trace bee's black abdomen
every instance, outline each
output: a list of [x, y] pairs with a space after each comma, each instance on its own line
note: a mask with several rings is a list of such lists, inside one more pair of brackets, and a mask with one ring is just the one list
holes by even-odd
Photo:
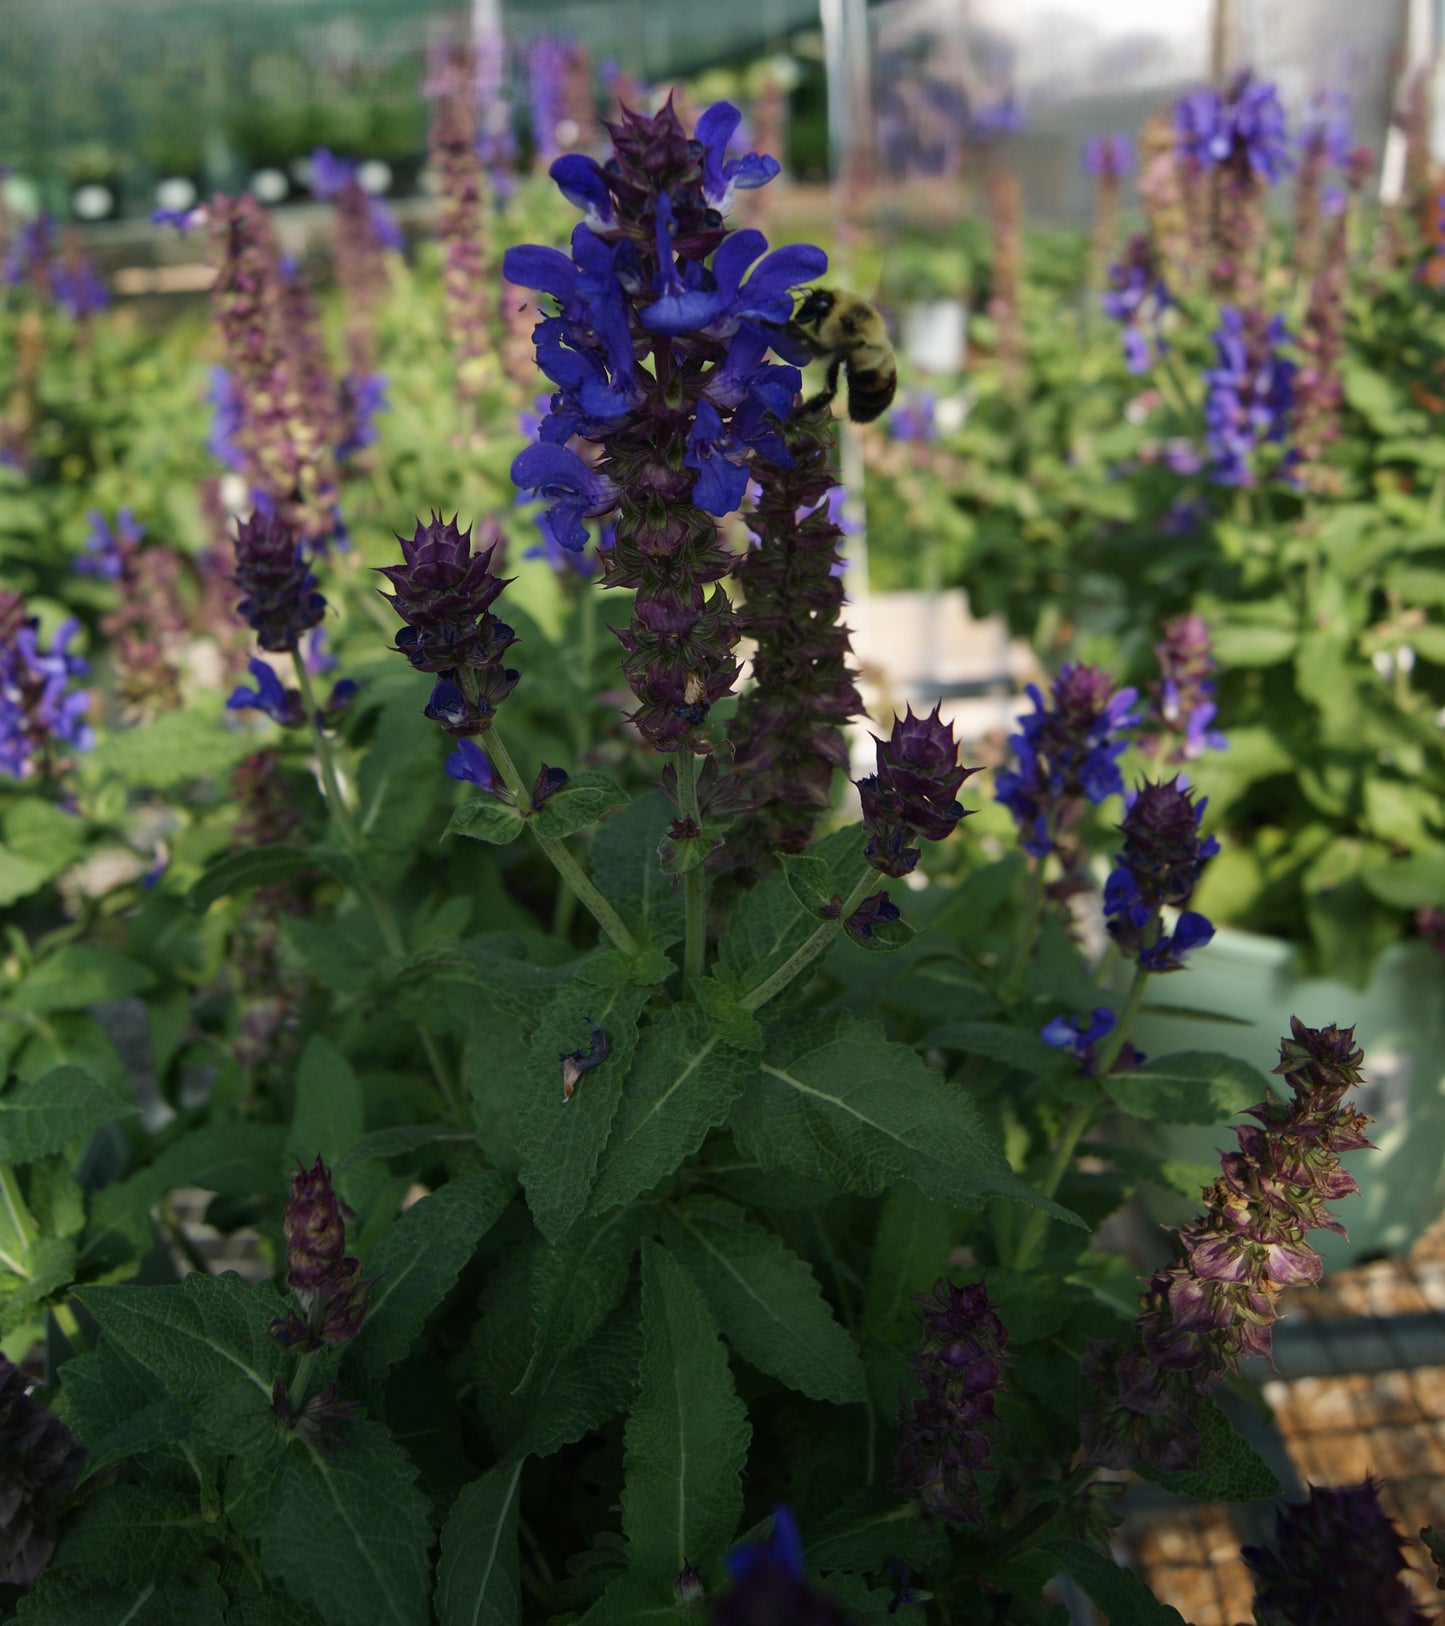
[[848, 376], [848, 415], [854, 422], [867, 423], [876, 420], [891, 404], [896, 394], [897, 372], [882, 373], [874, 371], [862, 372], [850, 369]]

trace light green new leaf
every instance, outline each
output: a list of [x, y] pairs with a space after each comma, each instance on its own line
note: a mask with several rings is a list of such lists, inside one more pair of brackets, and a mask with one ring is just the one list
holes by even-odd
[[459, 1176], [410, 1207], [395, 1220], [365, 1260], [365, 1275], [374, 1281], [363, 1337], [352, 1346], [356, 1364], [375, 1377], [403, 1359], [431, 1312], [449, 1292], [480, 1239], [504, 1210], [515, 1188], [510, 1180], [493, 1172]]
[[764, 1064], [733, 1111], [732, 1124], [740, 1146], [766, 1169], [787, 1169], [846, 1191], [872, 1196], [906, 1178], [931, 1195], [966, 1206], [979, 1206], [989, 1196], [1005, 1196], [1029, 1203], [1069, 1223], [1083, 1225], [1077, 1216], [1045, 1199], [1014, 1174], [971, 1100], [906, 1046], [887, 1041], [879, 1024], [848, 1020], [830, 1025], [826, 1039], [812, 1026], [800, 1052], [780, 1065]]
[[1195, 1469], [1178, 1473], [1160, 1473], [1141, 1465], [1138, 1472], [1174, 1493], [1204, 1502], [1242, 1502], [1268, 1499], [1282, 1494], [1282, 1488], [1276, 1475], [1247, 1441], [1238, 1433], [1217, 1403], [1210, 1400], [1197, 1418], [1201, 1439], [1200, 1461]]
[[38, 1014], [85, 1009], [93, 1004], [127, 998], [153, 985], [154, 977], [144, 966], [120, 953], [85, 943], [70, 943], [40, 962], [6, 999], [14, 1009]]
[[671, 1008], [643, 1032], [597, 1173], [587, 1212], [596, 1215], [626, 1203], [655, 1186], [701, 1145], [708, 1131], [725, 1121], [730, 1107], [742, 1089], [748, 1066], [736, 1053], [723, 1047], [721, 1034], [703, 1011], [690, 1004]]
[[25, 1164], [63, 1150], [66, 1146], [117, 1119], [135, 1114], [137, 1109], [79, 1066], [65, 1066], [52, 1070], [36, 1081], [18, 1081], [0, 1096], [0, 1163], [11, 1165]]
[[434, 1605], [441, 1626], [517, 1626], [521, 1609], [517, 1531], [520, 1481], [523, 1463], [499, 1466], [466, 1487], [456, 1498], [442, 1532]]
[[1123, 1626], [1186, 1626], [1184, 1619], [1175, 1609], [1160, 1602], [1147, 1585], [1132, 1573], [1114, 1564], [1109, 1558], [1081, 1541], [1059, 1539], [1044, 1543], [1045, 1548], [1078, 1583], [1111, 1622]]
[[741, 1476], [751, 1433], [743, 1403], [736, 1394], [724, 1347], [700, 1292], [681, 1265], [664, 1248], [647, 1241], [643, 1253], [643, 1350], [639, 1391], [626, 1424], [622, 1517], [631, 1570], [643, 1580], [670, 1581], [691, 1561], [705, 1574], [714, 1572], [735, 1531], [742, 1506]]
[[665, 1211], [668, 1248], [683, 1263], [703, 1293], [728, 1342], [752, 1365], [816, 1400], [845, 1404], [866, 1399], [866, 1383], [857, 1345], [834, 1317], [808, 1264], [790, 1250], [777, 1235], [752, 1222], [738, 1206], [713, 1197], [695, 1197]]
[[254, 734], [225, 729], [217, 715], [207, 715], [205, 710], [190, 706], [183, 710], [162, 713], [153, 721], [112, 733], [98, 743], [89, 760], [91, 768], [112, 772], [132, 785], [166, 790], [197, 778], [223, 774], [256, 747]]
[[[536, 1030], [530, 1047], [524, 1090], [517, 1103], [517, 1134], [521, 1179], [533, 1217], [544, 1236], [555, 1241], [580, 1217], [587, 1203], [637, 1043], [637, 1021], [653, 991], [644, 987], [601, 988], [586, 986], [576, 974], [554, 998]], [[588, 1051], [593, 1023], [604, 1032], [609, 1048], [607, 1058], [579, 1076], [572, 1099], [564, 1097], [562, 1056]]]
[[267, 1496], [250, 1502], [244, 1533], [258, 1542], [262, 1567], [297, 1597], [313, 1605], [326, 1620], [354, 1626], [428, 1626], [429, 1552], [432, 1537], [426, 1499], [415, 1486], [416, 1467], [380, 1424], [355, 1420], [344, 1426], [341, 1444], [329, 1459], [304, 1446], [287, 1449]]
[[1179, 1052], [1152, 1059], [1131, 1073], [1110, 1075], [1100, 1081], [1113, 1102], [1129, 1115], [1157, 1122], [1204, 1124], [1220, 1123], [1265, 1099], [1271, 1086], [1267, 1077], [1252, 1065], [1237, 1058], [1206, 1052]]

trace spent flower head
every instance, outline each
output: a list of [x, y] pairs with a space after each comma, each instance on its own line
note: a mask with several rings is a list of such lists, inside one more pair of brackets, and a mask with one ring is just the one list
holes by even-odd
[[913, 871], [922, 853], [911, 844], [918, 838], [943, 841], [967, 814], [956, 797], [964, 781], [979, 770], [960, 765], [952, 724], [942, 723], [939, 705], [925, 717], [917, 717], [909, 706], [903, 717], [896, 717], [888, 740], [875, 739], [877, 772], [857, 781], [866, 836], [865, 857], [879, 872], [897, 879]]
[[284, 1225], [287, 1244], [287, 1280], [302, 1312], [291, 1309], [270, 1328], [280, 1343], [307, 1351], [347, 1343], [359, 1333], [367, 1312], [372, 1281], [361, 1279], [361, 1261], [347, 1256], [344, 1212], [321, 1156], [309, 1170], [299, 1164], [292, 1178]]
[[63, 1422], [33, 1398], [25, 1372], [0, 1354], [0, 1585], [30, 1589], [47, 1566], [57, 1543], [58, 1508], [76, 1487], [86, 1455]]
[[247, 520], [239, 522], [234, 545], [234, 582], [243, 595], [236, 612], [254, 629], [261, 648], [271, 654], [297, 650], [303, 634], [323, 621], [327, 604], [309, 567], [303, 548], [287, 521], [274, 511], [264, 512], [258, 507]]

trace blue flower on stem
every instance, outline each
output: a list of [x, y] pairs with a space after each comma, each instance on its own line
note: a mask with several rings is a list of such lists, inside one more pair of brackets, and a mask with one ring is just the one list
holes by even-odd
[[725, 217], [731, 211], [736, 190], [759, 188], [775, 178], [782, 170], [778, 160], [770, 156], [751, 153], [744, 157], [728, 160], [726, 156], [727, 148], [742, 120], [740, 110], [728, 103], [719, 101], [699, 116], [695, 129], [695, 138], [703, 147], [703, 196], [709, 204]]
[[452, 779], [473, 784], [485, 792], [493, 792], [495, 784], [495, 775], [486, 753], [471, 738], [460, 738], [457, 744], [457, 748], [448, 756], [444, 765], [446, 774]]
[[1273, 184], [1291, 168], [1286, 117], [1275, 86], [1246, 72], [1239, 75], [1224, 96], [1210, 87], [1188, 93], [1177, 102], [1174, 111], [1176, 152], [1203, 168], [1229, 165]]
[[[640, 311], [640, 322], [651, 331], [672, 336], [695, 332], [718, 338], [729, 338], [743, 321], [783, 324], [792, 318], [794, 307], [792, 290], [825, 274], [828, 260], [823, 250], [807, 244], [791, 245], [766, 253], [767, 239], [755, 229], [730, 233], [714, 255], [711, 288], [689, 289], [675, 279], [663, 297]], [[664, 198], [659, 200], [659, 258], [665, 269], [673, 264], [670, 238], [663, 249]]]
[[[1256, 484], [1255, 454], [1260, 447], [1285, 443], [1294, 417], [1297, 366], [1280, 352], [1290, 337], [1280, 317], [1267, 318], [1259, 309], [1240, 310], [1226, 305], [1220, 309], [1220, 327], [1212, 333], [1217, 355], [1216, 366], [1204, 372], [1206, 445], [1211, 461], [1209, 477], [1214, 484], [1248, 488]], [[1285, 448], [1279, 459], [1277, 472], [1285, 476], [1297, 458], [1293, 448]]]
[[1093, 1075], [1095, 1064], [1093, 1049], [1095, 1043], [1113, 1031], [1116, 1025], [1116, 1015], [1109, 1007], [1095, 1007], [1088, 1018], [1060, 1014], [1040, 1029], [1040, 1036], [1045, 1043], [1055, 1048], [1068, 1051], [1078, 1060], [1082, 1074], [1087, 1077]]
[[305, 722], [305, 714], [299, 690], [285, 688], [271, 665], [253, 656], [249, 662], [249, 669], [257, 687], [237, 686], [226, 702], [226, 710], [258, 709], [282, 726], [299, 726]]
[[208, 454], [229, 469], [238, 472], [243, 468], [244, 456], [238, 441], [244, 422], [243, 407], [229, 370], [216, 364], [210, 368], [210, 383], [206, 399], [213, 409], [213, 420], [207, 443]]

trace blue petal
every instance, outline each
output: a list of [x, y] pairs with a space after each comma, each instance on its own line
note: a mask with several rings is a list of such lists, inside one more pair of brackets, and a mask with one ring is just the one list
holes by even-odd
[[471, 739], [463, 738], [458, 741], [457, 748], [447, 758], [444, 765], [446, 774], [453, 779], [471, 783], [486, 791], [493, 790], [495, 778], [491, 765], [484, 751]]
[[519, 488], [535, 490], [545, 496], [572, 493], [591, 497], [600, 491], [601, 483], [598, 476], [574, 452], [563, 446], [540, 442], [523, 450], [512, 463], [511, 474], [513, 481]]
[[648, 330], [670, 336], [699, 331], [709, 325], [722, 311], [724, 302], [718, 291], [696, 291], [665, 295], [639, 313], [642, 324]]
[[577, 271], [569, 257], [558, 250], [540, 245], [522, 245], [506, 250], [503, 262], [503, 276], [512, 283], [550, 294], [565, 305], [576, 300]]
[[716, 251], [713, 262], [713, 270], [719, 293], [725, 302], [730, 304], [737, 293], [746, 270], [767, 250], [767, 240], [761, 232], [749, 228], [730, 233]]
[[596, 160], [585, 154], [575, 153], [558, 158], [550, 167], [549, 174], [568, 201], [581, 210], [592, 220], [602, 223], [611, 221], [613, 213], [612, 198], [603, 172]]
[[781, 166], [778, 160], [769, 155], [749, 154], [745, 157], [728, 163], [725, 167], [725, 174], [731, 187], [739, 189], [755, 189], [768, 183], [780, 173]]

